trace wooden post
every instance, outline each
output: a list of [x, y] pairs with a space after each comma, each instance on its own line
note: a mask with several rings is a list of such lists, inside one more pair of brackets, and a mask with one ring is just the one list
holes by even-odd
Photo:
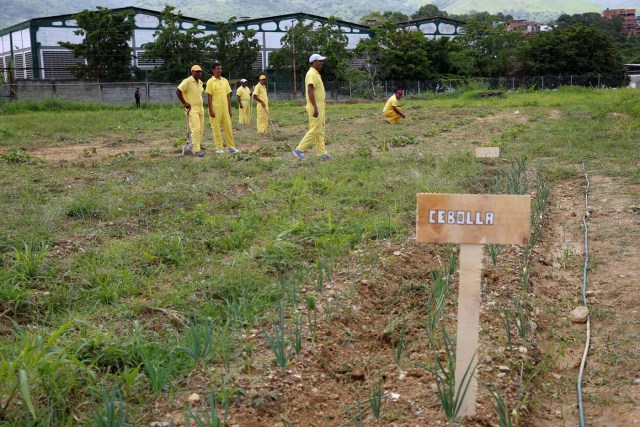
[[530, 228], [530, 209], [531, 199], [529, 195], [508, 196], [504, 195], [435, 194], [418, 194], [417, 199], [416, 241], [421, 242], [446, 243], [460, 243], [460, 276], [458, 306], [458, 323], [457, 327], [455, 383], [456, 390], [468, 388], [457, 416], [472, 416], [476, 414], [477, 379], [475, 369], [478, 360], [477, 353], [480, 326], [479, 321], [480, 313], [481, 273], [483, 254], [483, 244], [526, 244], [529, 238]]
[[[463, 403], [457, 416], [472, 416], [476, 414], [477, 378], [475, 374], [475, 367], [477, 363], [477, 350], [480, 325], [479, 321], [480, 312], [481, 277], [483, 254], [483, 246], [479, 244], [461, 244], [460, 249], [460, 273], [458, 307], [458, 322], [457, 331], [455, 377], [456, 390], [462, 385], [464, 390], [467, 381], [469, 385]], [[467, 376], [463, 382], [466, 372]]]

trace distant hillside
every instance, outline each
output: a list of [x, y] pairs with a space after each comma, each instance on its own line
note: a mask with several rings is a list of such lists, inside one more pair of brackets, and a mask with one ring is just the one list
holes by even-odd
[[[358, 22], [359, 18], [374, 10], [384, 11], [391, 10], [411, 14], [427, 1], [422, 0], [327, 0], [320, 2], [311, 2], [304, 0], [194, 0], [188, 2], [181, 2], [174, 0], [139, 0], [135, 2], [128, 0], [20, 0], [4, 0], [3, 12], [0, 16], [0, 29], [33, 18], [76, 13], [84, 9], [94, 9], [96, 5], [113, 8], [133, 5], [160, 11], [167, 4], [174, 5], [187, 16], [210, 20], [225, 20], [232, 16], [240, 17], [247, 16], [253, 18], [297, 12], [304, 12], [326, 16], [333, 15], [345, 20]], [[472, 11], [506, 12], [518, 17], [539, 17], [538, 20], [551, 19], [561, 13], [601, 12], [605, 7], [640, 7], [640, 0], [570, 0], [433, 0], [433, 4], [450, 13], [465, 13]]]

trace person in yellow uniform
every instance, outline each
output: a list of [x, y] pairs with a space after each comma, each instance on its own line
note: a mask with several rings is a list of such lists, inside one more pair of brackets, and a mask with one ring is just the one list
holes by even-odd
[[396, 124], [401, 122], [406, 116], [402, 111], [399, 105], [398, 101], [402, 98], [403, 94], [403, 89], [396, 89], [395, 93], [388, 100], [385, 105], [383, 110], [383, 114], [387, 123]]
[[240, 79], [241, 86], [236, 90], [236, 95], [238, 103], [239, 111], [239, 124], [250, 124], [250, 112], [251, 92], [247, 85], [247, 79]]
[[314, 54], [309, 57], [310, 68], [305, 77], [306, 97], [306, 109], [309, 119], [309, 130], [305, 135], [293, 152], [301, 161], [305, 159], [304, 152], [314, 144], [316, 151], [322, 160], [330, 160], [334, 158], [327, 153], [325, 146], [325, 91], [322, 79], [319, 72], [323, 68], [325, 57], [318, 54]]
[[221, 131], [224, 130], [225, 139], [230, 153], [237, 153], [240, 151], [235, 148], [231, 122], [231, 95], [232, 91], [227, 79], [222, 77], [222, 66], [219, 62], [215, 62], [212, 67], [213, 77], [208, 80], [205, 91], [207, 94], [208, 104], [208, 108], [215, 146], [216, 146], [215, 153], [224, 153], [224, 149]]
[[204, 128], [204, 115], [202, 94], [203, 90], [203, 84], [201, 80], [202, 68], [198, 65], [191, 66], [191, 76], [183, 80], [176, 89], [176, 95], [183, 105], [189, 120], [189, 126], [191, 133], [191, 139], [194, 149], [194, 154], [199, 157], [205, 156], [205, 152], [201, 150]]
[[254, 87], [253, 96], [257, 103], [257, 132], [261, 134], [266, 133], [268, 129], [269, 117], [268, 113], [269, 109], [267, 89], [266, 82], [267, 84], [267, 79], [266, 75], [261, 75], [259, 78], [259, 83]]

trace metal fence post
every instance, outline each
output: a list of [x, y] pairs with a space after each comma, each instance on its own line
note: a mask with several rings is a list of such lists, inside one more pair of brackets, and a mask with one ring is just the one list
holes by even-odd
[[353, 96], [352, 95], [352, 83], [353, 82], [349, 81], [349, 97]]
[[421, 93], [420, 88], [420, 82], [418, 79], [417, 85], [418, 91], [418, 95], [422, 94]]
[[542, 82], [542, 90], [544, 90], [544, 76], [543, 75], [541, 80]]
[[600, 88], [600, 75], [598, 72], [598, 88]]

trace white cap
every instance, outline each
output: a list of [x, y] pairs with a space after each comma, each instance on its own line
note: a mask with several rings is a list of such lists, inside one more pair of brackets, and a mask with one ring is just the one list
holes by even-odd
[[311, 63], [317, 60], [323, 61], [327, 58], [318, 54], [312, 54], [309, 59], [309, 63]]
[[241, 84], [242, 83], [247, 82], [247, 80], [245, 79], [240, 79]]

